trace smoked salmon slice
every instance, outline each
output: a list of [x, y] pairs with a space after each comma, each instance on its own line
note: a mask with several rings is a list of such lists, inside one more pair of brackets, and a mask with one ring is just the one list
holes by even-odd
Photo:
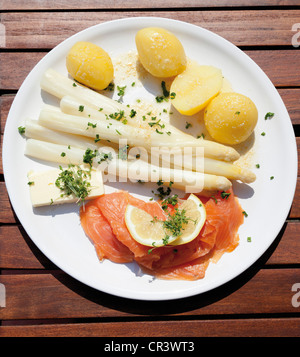
[[125, 212], [128, 204], [132, 205], [144, 210], [153, 216], [161, 220], [167, 219], [167, 215], [159, 202], [146, 202], [133, 196], [125, 191], [119, 191], [101, 196], [88, 202], [80, 212], [82, 226], [86, 234], [94, 243], [99, 259], [108, 259], [117, 263], [136, 261], [144, 272], [149, 273], [161, 279], [170, 279], [193, 280], [202, 279], [208, 266], [211, 261], [216, 261], [226, 252], [233, 251], [239, 242], [238, 230], [244, 219], [241, 207], [231, 188], [227, 193], [220, 192], [212, 197], [200, 197], [206, 209], [206, 221], [199, 234], [194, 240], [186, 244], [175, 246], [165, 246], [152, 249], [137, 242], [132, 238], [126, 226], [125, 219]]
[[106, 219], [102, 214], [97, 206], [91, 201], [81, 207], [80, 214], [81, 224], [87, 236], [91, 239], [94, 244], [99, 260], [108, 259], [116, 263], [127, 263], [133, 261], [134, 256], [132, 252], [117, 239], [113, 233], [110, 225]]

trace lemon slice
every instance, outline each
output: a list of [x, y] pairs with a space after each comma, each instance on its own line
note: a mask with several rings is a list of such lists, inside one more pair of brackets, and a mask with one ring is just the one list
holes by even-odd
[[[127, 206], [125, 214], [125, 223], [133, 239], [143, 245], [155, 247], [159, 247], [167, 245], [176, 245], [188, 243], [197, 237], [206, 220], [206, 213], [205, 208], [200, 199], [192, 193], [187, 200], [183, 201], [178, 210], [179, 214], [184, 212], [185, 223], [181, 224], [180, 235], [176, 235], [172, 234], [172, 229], [167, 228], [165, 222], [152, 217], [152, 216], [143, 210], [131, 205]], [[168, 218], [167, 221], [171, 222]]]
[[125, 223], [133, 239], [143, 245], [155, 247], [159, 247], [163, 246], [172, 242], [178, 238], [177, 236], [168, 235], [168, 231], [164, 229], [163, 221], [158, 220], [150, 215], [145, 211], [132, 205], [128, 205], [125, 212]]
[[185, 244], [190, 242], [198, 236], [206, 220], [206, 211], [204, 205], [198, 197], [193, 194], [190, 194], [189, 198], [182, 203], [179, 208], [181, 210], [185, 210], [185, 216], [189, 219], [187, 224], [183, 224], [182, 233], [174, 242], [170, 242], [170, 245], [180, 245]]

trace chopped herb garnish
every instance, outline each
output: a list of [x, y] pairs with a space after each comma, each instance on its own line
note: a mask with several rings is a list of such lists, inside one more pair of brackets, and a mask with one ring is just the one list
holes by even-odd
[[167, 208], [169, 204], [173, 206], [177, 206], [176, 205], [178, 202], [178, 195], [176, 194], [172, 196], [167, 198], [166, 199], [162, 201], [161, 205], [164, 210], [167, 209]]
[[169, 97], [169, 92], [166, 88], [166, 84], [164, 80], [163, 82], [162, 80], [161, 85], [163, 93], [164, 98], [165, 97]]
[[125, 117], [125, 113], [124, 110], [119, 110], [121, 111], [110, 114], [109, 115], [107, 118], [107, 119], [111, 118], [112, 119], [118, 120], [119, 121]]
[[18, 131], [20, 134], [24, 134], [25, 132], [25, 127], [24, 126], [20, 126], [18, 127]]
[[90, 122], [88, 122], [87, 126], [87, 130], [89, 127], [96, 128], [97, 126], [97, 124], [94, 124]]
[[85, 111], [84, 110], [84, 106], [82, 105], [80, 105], [78, 110], [81, 112]]
[[185, 129], [186, 128], [187, 129], [193, 126], [191, 125], [193, 124], [186, 122], [186, 123]]
[[64, 153], [63, 151], [61, 154], [61, 157], [65, 157], [66, 155], [65, 151]]
[[182, 210], [175, 208], [175, 213], [171, 215], [172, 214], [168, 214], [168, 219], [163, 222], [163, 227], [169, 231], [170, 231], [173, 236], [179, 236], [183, 234], [182, 230], [184, 230], [183, 225], [188, 223], [189, 221], [193, 221], [196, 225], [196, 221], [195, 221], [190, 218], [186, 217], [186, 212], [183, 208]]
[[107, 153], [100, 153], [99, 155], [99, 159], [98, 164], [100, 164], [100, 163], [105, 161], [107, 162], [112, 160], [113, 158], [113, 157], [111, 152]]
[[126, 85], [122, 87], [121, 86], [117, 86], [118, 91], [117, 95], [122, 97], [123, 96], [125, 95], [125, 90], [127, 86]]
[[131, 109], [131, 111], [129, 115], [132, 119], [137, 113], [134, 109], [133, 109]]
[[116, 131], [118, 135], [122, 135], [117, 129], [116, 130]]
[[251, 240], [252, 242], [251, 237], [247, 237], [247, 242], [251, 242]]
[[73, 194], [78, 198], [78, 204], [85, 200], [88, 195], [90, 191], [90, 182], [86, 180], [90, 177], [90, 171], [83, 170], [79, 166], [75, 167], [75, 165], [70, 164], [67, 169], [63, 170], [60, 165], [61, 172], [55, 182], [55, 185], [63, 191], [62, 197], [65, 196], [69, 196]]
[[266, 112], [265, 119], [265, 120], [273, 118], [274, 114], [275, 113], [269, 112], [267, 114]]
[[155, 96], [157, 97], [155, 98], [158, 103], [160, 103], [164, 101], [168, 101], [168, 98], [174, 99], [176, 95], [174, 92], [171, 93], [167, 90], [165, 81], [163, 81], [161, 82], [161, 86], [163, 94], [164, 95], [159, 96]]
[[260, 168], [260, 164], [256, 164], [256, 168]]
[[248, 215], [246, 211], [243, 211], [242, 214], [246, 217], [248, 217]]
[[274, 178], [274, 176], [272, 176], [271, 175], [270, 180], [273, 180]]
[[227, 193], [224, 191], [222, 192], [221, 193], [221, 197], [224, 199], [228, 199], [228, 197], [229, 197], [231, 193]]
[[215, 196], [214, 195], [210, 197], [213, 199], [214, 199], [214, 200], [217, 205], [218, 202]]
[[77, 85], [74, 81], [73, 86], [73, 87], [77, 87]]
[[238, 115], [240, 114], [240, 111], [236, 111], [235, 114]]
[[267, 133], [263, 132], [262, 131], [261, 136], [265, 136], [266, 134]]
[[165, 98], [162, 96], [156, 96], [155, 98], [157, 103], [159, 103], [163, 102]]
[[96, 143], [101, 140], [98, 133], [97, 135], [96, 133], [96, 138], [94, 140], [95, 144]]
[[30, 181], [27, 183], [29, 186], [34, 185], [34, 181]]
[[91, 167], [93, 163], [93, 159], [97, 156], [97, 150], [93, 150], [89, 148], [88, 149], [87, 148], [83, 157], [83, 162], [89, 164]]

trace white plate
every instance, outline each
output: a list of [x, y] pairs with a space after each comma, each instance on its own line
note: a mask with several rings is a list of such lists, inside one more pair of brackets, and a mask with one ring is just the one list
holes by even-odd
[[[297, 154], [294, 134], [288, 113], [276, 89], [260, 68], [246, 55], [235, 46], [219, 36], [199, 27], [186, 23], [164, 18], [144, 17], [146, 18], [131, 18], [113, 21], [94, 26], [72, 36], [53, 49], [38, 63], [25, 80], [18, 92], [10, 110], [5, 128], [3, 148], [3, 163], [5, 179], [9, 196], [15, 212], [26, 231], [38, 248], [54, 263], [68, 274], [91, 287], [117, 296], [143, 300], [166, 300], [187, 297], [202, 293], [217, 287], [237, 276], [249, 267], [266, 251], [278, 234], [286, 219], [294, 196], [297, 174]], [[221, 68], [225, 77], [229, 79], [235, 91], [245, 94], [255, 102], [259, 112], [259, 120], [256, 130], [256, 162], [260, 164], [260, 169], [256, 169], [257, 181], [249, 186], [235, 184], [235, 191], [248, 215], [239, 231], [240, 243], [234, 252], [224, 255], [218, 263], [210, 265], [204, 279], [192, 282], [156, 280], [146, 275], [140, 276], [138, 267], [134, 264], [114, 264], [109, 261], [99, 262], [93, 246], [80, 227], [77, 207], [71, 205], [33, 210], [30, 202], [26, 175], [29, 169], [44, 165], [24, 156], [25, 141], [17, 130], [27, 116], [36, 118], [45, 99], [39, 85], [40, 79], [44, 71], [51, 67], [67, 75], [65, 67], [65, 56], [72, 44], [80, 40], [91, 41], [105, 48], [112, 57], [131, 50], [135, 50], [134, 36], [138, 30], [148, 26], [163, 27], [175, 33], [182, 43], [188, 56], [203, 64], [209, 64]], [[148, 197], [150, 191], [143, 192], [143, 187], [134, 189], [138, 195]], [[264, 116], [268, 111], [276, 113], [272, 120], [264, 120]], [[266, 131], [266, 136], [259, 136], [262, 131]], [[247, 237], [251, 237], [252, 243], [247, 242]]]

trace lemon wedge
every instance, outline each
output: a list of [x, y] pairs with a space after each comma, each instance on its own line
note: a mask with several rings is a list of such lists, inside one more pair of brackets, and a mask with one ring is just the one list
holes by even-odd
[[187, 200], [183, 201], [173, 215], [169, 216], [166, 221], [159, 220], [149, 214], [145, 211], [132, 205], [127, 206], [125, 214], [125, 223], [133, 239], [139, 243], [146, 246], [157, 247], [168, 245], [176, 245], [188, 243], [197, 237], [206, 220], [206, 213], [205, 208], [200, 199], [192, 193]]

